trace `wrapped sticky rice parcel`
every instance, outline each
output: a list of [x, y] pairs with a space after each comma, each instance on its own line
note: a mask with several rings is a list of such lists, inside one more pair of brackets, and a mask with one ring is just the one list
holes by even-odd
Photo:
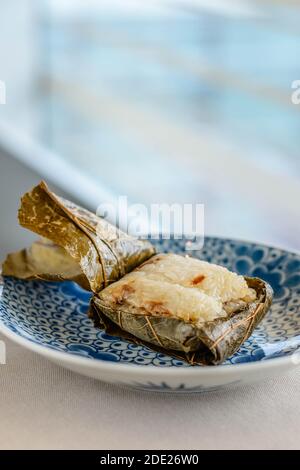
[[138, 240], [128, 235], [94, 214], [52, 193], [45, 183], [42, 182], [22, 197], [19, 213], [19, 221], [20, 225], [34, 232], [50, 241], [48, 244], [44, 241], [39, 242], [28, 249], [9, 255], [3, 265], [3, 274], [28, 279], [38, 278], [50, 280], [69, 279], [74, 280], [86, 288], [94, 292], [98, 292], [111, 283], [117, 280], [141, 264], [155, 253], [154, 247], [148, 241]]
[[195, 259], [172, 254], [159, 254], [146, 261], [143, 265], [93, 297], [91, 304], [90, 315], [96, 326], [105, 328], [108, 333], [126, 338], [138, 343], [142, 343], [169, 354], [187, 361], [191, 364], [219, 364], [238, 350], [267, 312], [272, 302], [272, 289], [266, 282], [255, 278], [245, 278], [227, 270], [226, 268]]
[[27, 279], [72, 280], [94, 293], [89, 314], [97, 327], [104, 328], [108, 333], [126, 338], [137, 343], [141, 343], [193, 364], [219, 364], [236, 352], [263, 318], [272, 303], [272, 289], [266, 282], [260, 279], [240, 276], [222, 267], [203, 261], [170, 253], [156, 255], [153, 246], [147, 241], [141, 241], [129, 236], [94, 214], [56, 195], [42, 182], [23, 196], [19, 212], [19, 221], [22, 226], [35, 232], [42, 238], [26, 249], [8, 255], [1, 269], [4, 275]]

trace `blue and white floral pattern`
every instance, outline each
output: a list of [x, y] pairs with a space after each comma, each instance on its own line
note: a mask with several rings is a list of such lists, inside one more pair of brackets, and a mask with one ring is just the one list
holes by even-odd
[[[98, 360], [147, 366], [168, 367], [191, 367], [183, 362], [145, 347], [132, 344], [119, 338], [109, 336], [103, 331], [95, 329], [86, 314], [91, 295], [71, 282], [55, 283], [36, 281], [22, 281], [7, 277], [4, 282], [2, 295], [0, 299], [0, 320], [7, 328], [21, 336], [35, 343], [55, 350]], [[202, 250], [189, 252], [192, 256], [223, 265], [244, 275], [261, 277], [271, 284], [275, 292], [274, 302], [271, 310], [261, 324], [235, 355], [224, 364], [232, 364], [259, 361], [291, 354], [300, 348], [300, 256], [281, 250], [261, 245], [219, 238], [207, 237]], [[161, 240], [156, 242], [158, 251], [182, 253], [186, 253], [186, 240]], [[143, 389], [147, 389], [146, 383]]]

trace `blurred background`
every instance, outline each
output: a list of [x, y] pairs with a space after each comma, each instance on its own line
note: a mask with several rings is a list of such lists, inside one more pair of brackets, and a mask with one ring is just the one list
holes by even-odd
[[127, 195], [130, 202], [147, 203], [177, 202], [205, 204], [206, 233], [260, 241], [300, 250], [300, 105], [291, 104], [292, 82], [300, 78], [300, 2], [293, 0], [148, 0], [144, 2], [137, 0], [1, 0], [0, 29], [0, 79], [6, 83], [6, 104], [0, 105], [0, 207], [1, 211], [0, 254], [19, 247], [32, 237], [17, 228], [16, 213], [19, 195], [44, 177], [56, 190], [93, 209], [104, 201], [113, 200], [119, 195]]

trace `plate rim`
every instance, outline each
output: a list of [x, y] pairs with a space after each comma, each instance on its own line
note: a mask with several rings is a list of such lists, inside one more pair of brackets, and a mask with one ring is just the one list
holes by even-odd
[[57, 351], [46, 346], [37, 344], [28, 339], [22, 337], [5, 326], [0, 319], [0, 333], [17, 344], [48, 359], [65, 363], [72, 365], [91, 367], [98, 370], [119, 372], [131, 372], [137, 375], [143, 375], [147, 374], [152, 375], [167, 376], [165, 375], [188, 377], [211, 377], [217, 374], [223, 376], [230, 375], [235, 370], [237, 373], [250, 372], [267, 368], [272, 369], [281, 368], [285, 366], [289, 368], [299, 366], [300, 364], [293, 362], [291, 354], [283, 357], [272, 358], [264, 361], [262, 360], [245, 363], [238, 363], [225, 365], [223, 364], [181, 368], [175, 367], [159, 367], [151, 365], [118, 363], [111, 361], [106, 361], [97, 358], [83, 357], [77, 355], [69, 352]]
[[[136, 373], [136, 375], [144, 375], [148, 373], [151, 375], [167, 375], [178, 376], [178, 374], [188, 377], [206, 376], [208, 377], [215, 376], [216, 372], [222, 376], [230, 375], [234, 371], [241, 373], [264, 369], [276, 369], [286, 366], [295, 368], [300, 365], [299, 363], [293, 361], [293, 354], [282, 357], [277, 357], [269, 359], [243, 363], [198, 366], [196, 367], [159, 367], [151, 365], [122, 363], [110, 361], [106, 361], [98, 358], [83, 357], [69, 352], [57, 351], [46, 346], [37, 344], [30, 340], [21, 336], [7, 327], [3, 322], [0, 315], [0, 333], [15, 343], [27, 349], [51, 360], [67, 363], [71, 365], [86, 366], [109, 372], [113, 370], [122, 372], [126, 371]], [[254, 240], [248, 240], [226, 236], [220, 236], [211, 234], [204, 237], [251, 244], [255, 244], [270, 248], [276, 249], [300, 256], [300, 250], [290, 250], [284, 247], [275, 245], [270, 245], [266, 243]], [[1, 284], [1, 264], [0, 266], [0, 286]], [[0, 299], [2, 294], [0, 293]]]

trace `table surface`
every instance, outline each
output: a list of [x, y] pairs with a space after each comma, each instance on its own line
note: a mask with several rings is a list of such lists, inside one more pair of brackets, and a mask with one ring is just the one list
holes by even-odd
[[252, 385], [224, 391], [196, 395], [180, 395], [133, 391], [107, 384], [72, 373], [23, 348], [0, 336], [6, 342], [7, 356], [7, 365], [0, 365], [0, 388], [1, 392], [0, 411], [0, 449], [212, 449], [299, 449], [300, 411], [299, 399], [300, 381], [300, 368], [274, 378]]

